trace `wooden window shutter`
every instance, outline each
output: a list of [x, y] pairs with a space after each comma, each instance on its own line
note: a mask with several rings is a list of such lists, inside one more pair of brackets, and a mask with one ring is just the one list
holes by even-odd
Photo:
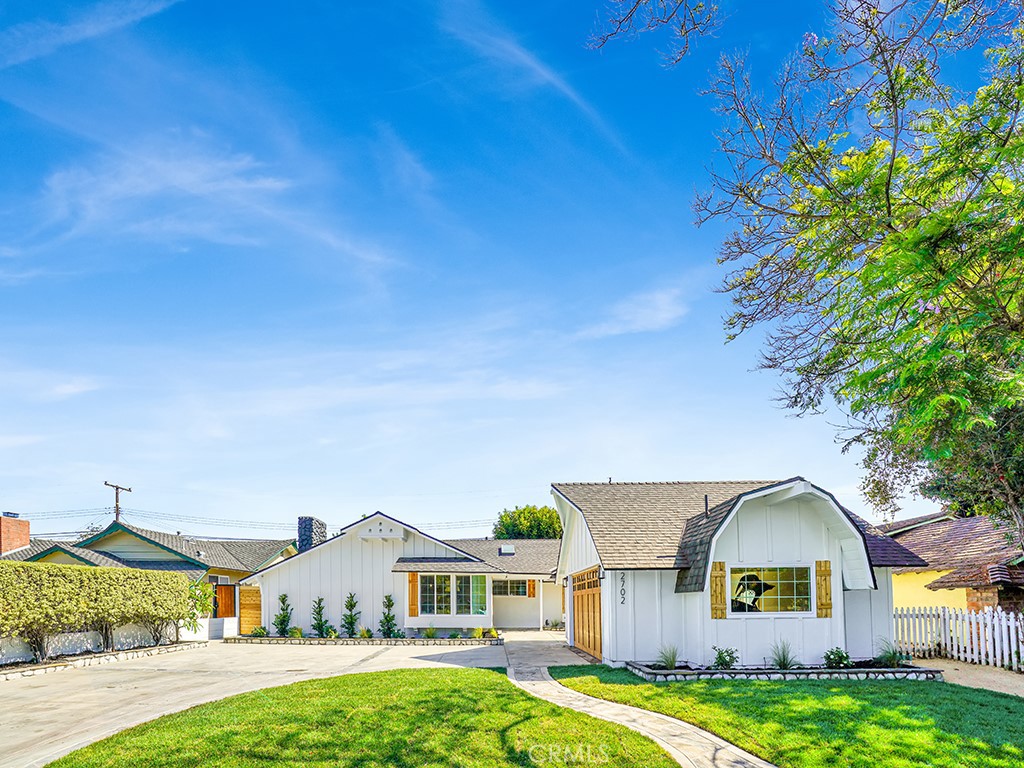
[[536, 598], [536, 580], [527, 580], [527, 594], [528, 598]]
[[711, 619], [726, 619], [727, 613], [726, 567], [724, 562], [720, 561], [712, 562], [710, 582], [711, 600]]
[[408, 575], [408, 594], [409, 596], [408, 611], [408, 617], [418, 617], [419, 612], [418, 605], [418, 573], [411, 571]]
[[832, 618], [831, 568], [830, 561], [826, 560], [816, 561], [816, 605], [818, 618]]

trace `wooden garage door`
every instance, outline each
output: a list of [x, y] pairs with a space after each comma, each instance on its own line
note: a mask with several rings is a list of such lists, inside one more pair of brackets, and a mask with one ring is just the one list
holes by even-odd
[[573, 593], [573, 635], [574, 645], [598, 659], [601, 659], [601, 617], [600, 584], [598, 569], [595, 568], [572, 575]]
[[245, 635], [250, 633], [254, 627], [261, 625], [261, 594], [259, 586], [245, 586], [239, 585], [239, 633]]

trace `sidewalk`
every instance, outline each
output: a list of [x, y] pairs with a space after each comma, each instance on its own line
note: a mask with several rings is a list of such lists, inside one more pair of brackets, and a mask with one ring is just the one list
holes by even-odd
[[943, 658], [928, 658], [926, 659], [914, 659], [917, 664], [941, 670], [946, 682], [974, 688], [984, 689], [1024, 697], [1024, 674], [990, 666], [972, 664], [965, 662]]

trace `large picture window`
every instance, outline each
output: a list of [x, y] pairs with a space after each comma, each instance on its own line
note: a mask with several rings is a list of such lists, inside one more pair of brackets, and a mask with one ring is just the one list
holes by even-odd
[[492, 594], [496, 596], [517, 596], [524, 597], [528, 595], [527, 580], [507, 580], [505, 581], [497, 580], [492, 581]]
[[460, 615], [486, 615], [486, 576], [461, 576], [456, 576], [456, 613]]
[[420, 615], [451, 614], [451, 577], [447, 575], [420, 575]]
[[811, 611], [811, 575], [809, 567], [759, 567], [755, 568], [730, 568], [730, 579], [731, 613], [779, 613]]

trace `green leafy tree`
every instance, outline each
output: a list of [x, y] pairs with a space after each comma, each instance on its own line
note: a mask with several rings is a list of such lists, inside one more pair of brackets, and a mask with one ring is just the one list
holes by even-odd
[[383, 611], [382, 617], [379, 622], [379, 631], [382, 638], [391, 638], [396, 636], [397, 628], [396, 616], [393, 611], [395, 603], [392, 595], [389, 594], [384, 596], [382, 603]]
[[323, 597], [319, 597], [313, 602], [311, 614], [312, 614], [311, 628], [316, 635], [321, 638], [325, 638], [332, 632], [336, 633], [334, 626], [325, 618], [324, 613], [325, 609]]
[[273, 618], [272, 623], [278, 636], [286, 637], [291, 626], [292, 614], [293, 611], [290, 605], [287, 594], [281, 594], [279, 597], [279, 611]]
[[[892, 514], [907, 487], [926, 493], [937, 487], [968, 493], [972, 506], [998, 517], [1024, 536], [1024, 485], [999, 461], [1001, 437], [1024, 401], [1024, 155], [1024, 59], [1020, 5], [998, 0], [864, 0], [832, 4], [827, 35], [805, 34], [767, 91], [754, 87], [745, 54], [724, 55], [708, 90], [721, 112], [720, 161], [711, 174], [711, 189], [695, 201], [698, 223], [722, 218], [734, 227], [720, 249], [720, 261], [731, 267], [723, 287], [736, 307], [725, 323], [730, 339], [757, 328], [766, 332], [759, 365], [782, 375], [781, 403], [802, 414], [837, 407], [847, 415], [838, 435], [844, 449], [863, 450], [864, 494], [881, 511]], [[696, 39], [723, 20], [716, 6], [700, 3], [614, 2], [610, 24], [594, 43], [597, 47], [627, 33], [672, 28], [678, 39], [672, 59], [678, 62]], [[980, 88], [965, 91], [957, 81], [971, 55], [985, 52]]]
[[560, 538], [562, 534], [562, 527], [556, 511], [553, 507], [527, 505], [510, 510], [506, 509], [501, 512], [493, 529], [493, 536], [498, 539], [545, 539]]
[[342, 617], [342, 627], [346, 637], [352, 638], [356, 636], [359, 630], [359, 619], [361, 612], [357, 610], [358, 602], [354, 592], [349, 592], [344, 603], [345, 612]]

